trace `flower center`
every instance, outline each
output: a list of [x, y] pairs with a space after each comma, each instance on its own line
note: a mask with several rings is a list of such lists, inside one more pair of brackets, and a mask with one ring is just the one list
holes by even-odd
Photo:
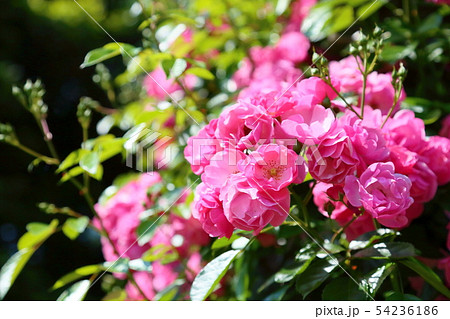
[[269, 161], [269, 163], [263, 169], [265, 178], [268, 179], [272, 178], [276, 180], [280, 180], [282, 175], [286, 168], [285, 166], [280, 165], [273, 161]]

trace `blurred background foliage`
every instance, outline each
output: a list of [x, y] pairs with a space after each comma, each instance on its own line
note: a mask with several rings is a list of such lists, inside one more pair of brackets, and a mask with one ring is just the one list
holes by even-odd
[[[47, 93], [44, 99], [49, 106], [49, 123], [56, 147], [62, 158], [81, 145], [82, 135], [76, 116], [76, 107], [81, 96], [90, 96], [106, 107], [125, 108], [126, 112], [114, 119], [119, 124], [126, 116], [134, 118], [132, 125], [139, 124], [141, 105], [129, 104], [142, 96], [142, 88], [136, 90], [144, 73], [132, 65], [127, 57], [111, 59], [105, 62], [108, 70], [97, 67], [98, 74], [111, 74], [117, 87], [112, 89], [113, 95], [121, 89], [116, 103], [111, 102], [111, 93], [91, 81], [97, 70], [93, 67], [81, 69], [86, 53], [113, 41], [71, 0], [5, 0], [0, 2], [0, 122], [12, 122], [21, 141], [46, 155], [47, 150], [33, 119], [11, 95], [11, 85], [23, 83], [27, 78], [41, 78], [45, 84]], [[330, 59], [339, 59], [344, 56], [354, 33], [360, 29], [372, 30], [375, 22], [390, 35], [378, 70], [388, 72], [396, 61], [402, 60], [408, 70], [405, 87], [408, 97], [404, 104], [426, 120], [430, 134], [436, 134], [440, 127], [439, 119], [450, 112], [450, 8], [414, 0], [392, 1], [379, 0], [374, 6], [372, 0], [323, 0], [314, 8], [303, 24], [302, 30], [310, 39], [320, 53], [333, 44], [325, 56]], [[165, 14], [158, 24], [161, 40], [180, 31], [179, 26], [194, 26], [196, 14], [204, 12], [213, 25], [220, 28], [212, 37], [199, 27], [195, 31], [191, 46], [175, 42], [172, 53], [176, 57], [184, 57], [187, 51], [194, 57], [217, 48], [221, 53], [209, 61], [216, 80], [207, 83], [207, 90], [197, 90], [195, 94], [205, 108], [204, 112], [214, 117], [234, 94], [227, 82], [251, 46], [272, 44], [276, 42], [285, 22], [280, 15], [289, 13], [289, 0], [256, 1], [228, 0], [173, 1], [155, 2]], [[25, 225], [31, 221], [49, 222], [51, 217], [40, 212], [36, 205], [40, 202], [49, 202], [59, 206], [68, 206], [79, 212], [89, 212], [87, 207], [70, 184], [58, 184], [58, 178], [48, 166], [42, 164], [30, 172], [27, 168], [32, 159], [8, 145], [0, 144], [0, 254], [0, 266], [16, 251], [17, 240], [25, 231]], [[52, 237], [38, 250], [17, 280], [5, 299], [11, 300], [55, 300], [60, 292], [49, 291], [56, 279], [78, 267], [103, 261], [98, 236], [88, 230], [75, 241], [71, 241], [60, 233]], [[152, 12], [143, 12], [139, 4], [132, 0], [77, 0], [117, 41], [141, 47], [137, 60], [150, 71], [161, 61], [149, 33], [145, 31], [151, 23]], [[422, 238], [420, 250], [428, 250], [428, 257], [439, 257], [439, 248], [428, 249], [438, 241], [444, 247], [445, 233], [443, 216], [425, 216], [427, 228], [410, 227], [404, 236], [418, 236]], [[106, 161], [103, 180], [92, 184], [92, 192], [95, 199], [125, 169], [119, 157]], [[101, 299], [104, 295], [100, 285], [95, 285], [90, 292], [87, 299]], [[444, 190], [438, 197], [439, 205], [448, 205]], [[232, 29], [220, 29], [222, 22], [232, 24]], [[268, 260], [265, 266], [274, 270], [277, 265]], [[188, 107], [194, 113], [197, 107], [192, 103]], [[364, 13], [363, 17], [354, 25], [354, 19]], [[91, 126], [91, 136], [95, 136], [95, 125]], [[98, 122], [102, 117], [96, 114], [93, 121]], [[342, 32], [349, 26], [350, 30], [341, 37]], [[118, 136], [124, 133], [116, 128]], [[107, 277], [102, 284], [108, 285]], [[153, 1], [140, 0], [146, 4]]]

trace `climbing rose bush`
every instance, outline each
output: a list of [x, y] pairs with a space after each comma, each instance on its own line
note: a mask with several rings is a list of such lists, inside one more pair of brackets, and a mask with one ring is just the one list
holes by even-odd
[[[446, 97], [446, 78], [431, 70], [449, 70], [445, 44], [447, 40], [442, 15], [447, 11], [446, 1], [421, 2], [421, 10], [384, 8], [385, 2], [373, 9], [371, 19], [360, 19], [356, 28], [338, 12], [363, 12], [370, 1], [343, 2], [307, 0], [285, 1], [225, 1], [196, 0], [185, 2], [170, 0], [148, 6], [143, 0], [135, 3], [131, 11], [141, 20], [142, 41], [138, 44], [111, 43], [88, 53], [82, 67], [96, 66], [94, 80], [105, 91], [109, 104], [82, 97], [77, 114], [83, 138], [80, 148], [60, 159], [52, 144], [42, 83], [33, 81], [12, 90], [20, 102], [36, 119], [49, 147], [49, 157], [24, 146], [10, 125], [0, 124], [0, 140], [35, 157], [32, 166], [54, 167], [62, 182], [72, 182], [85, 202], [75, 209], [42, 202], [38, 207], [55, 218], [47, 224], [30, 224], [11, 260], [35, 251], [50, 235], [62, 231], [70, 240], [100, 241], [104, 262], [79, 268], [56, 281], [54, 289], [65, 288], [59, 299], [84, 298], [99, 280], [108, 300], [340, 300], [348, 296], [356, 300], [438, 300], [450, 298], [450, 223], [448, 195], [450, 176], [450, 119]], [[121, 55], [124, 66], [101, 62]], [[15, 278], [2, 279], [12, 272], [2, 270], [0, 282], [14, 283]], [[424, 73], [432, 83], [416, 83]], [[0, 289], [2, 299], [10, 286]], [[380, 22], [379, 16], [392, 15]], [[117, 162], [105, 163], [116, 156]]]

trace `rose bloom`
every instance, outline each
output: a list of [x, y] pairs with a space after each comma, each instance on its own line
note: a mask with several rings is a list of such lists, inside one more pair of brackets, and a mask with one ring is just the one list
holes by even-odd
[[339, 81], [340, 85], [340, 90], [342, 93], [351, 92], [358, 92], [362, 86], [363, 82], [363, 78], [358, 66], [357, 58], [361, 66], [362, 62], [360, 59], [353, 56], [349, 56], [339, 61], [330, 61], [329, 66], [330, 78]]
[[[151, 174], [143, 174], [136, 180], [130, 182], [124, 186], [111, 198], [104, 204], [96, 204], [95, 209], [102, 221], [105, 228], [108, 232], [112, 241], [117, 249], [117, 252], [125, 258], [135, 259], [140, 257], [142, 253], [149, 249], [148, 244], [142, 247], [134, 243], [137, 239], [136, 230], [140, 223], [139, 215], [148, 207], [150, 207], [154, 204], [147, 192], [150, 187], [162, 181], [158, 173]], [[106, 261], [115, 261], [118, 257], [113, 248], [105, 237], [101, 237], [103, 254]], [[96, 227], [100, 228], [100, 221], [95, 217], [93, 221]]]
[[390, 151], [390, 161], [394, 164], [396, 172], [406, 175], [412, 173], [414, 167], [419, 160], [419, 156], [417, 153], [410, 151], [406, 148], [401, 146], [396, 145], [392, 145], [389, 147]]
[[[160, 66], [146, 76], [143, 83], [148, 95], [148, 96], [156, 98], [158, 100], [165, 100], [169, 98], [169, 94], [172, 94], [176, 92], [182, 93], [181, 87], [172, 79], [168, 79], [164, 71]], [[188, 74], [184, 79], [184, 84], [188, 89], [192, 89], [195, 85], [197, 79], [193, 74]]]
[[310, 106], [298, 107], [294, 110], [298, 111], [281, 122], [281, 128], [289, 135], [298, 139], [301, 143], [305, 143], [310, 145], [318, 143], [321, 137], [325, 135], [331, 128], [335, 120], [335, 118], [331, 109], [326, 109], [320, 105]]
[[248, 179], [249, 183], [257, 187], [278, 191], [293, 183], [301, 183], [304, 179], [306, 175], [306, 166], [303, 159], [298, 156], [295, 152], [282, 145], [272, 144], [260, 145], [257, 150], [249, 155], [246, 160], [239, 163], [241, 170]]
[[442, 126], [440, 132], [439, 130], [439, 135], [443, 137], [450, 138], [450, 115], [447, 115], [442, 122]]
[[410, 192], [411, 197], [413, 197], [415, 202], [423, 203], [429, 201], [434, 198], [437, 190], [438, 185], [436, 176], [430, 168], [423, 162], [419, 160], [413, 168], [411, 173], [407, 175], [412, 182], [412, 186]]
[[[393, 105], [394, 101], [395, 90], [392, 84], [392, 77], [390, 73], [381, 74], [377, 72], [373, 72], [368, 75], [367, 79], [366, 94], [366, 98], [365, 103], [373, 108], [380, 109], [385, 116], [389, 111]], [[400, 109], [400, 105], [402, 101], [406, 98], [406, 92], [402, 89], [399, 99], [394, 109], [394, 114]], [[362, 86], [359, 92], [362, 95]]]
[[[168, 222], [158, 227], [149, 243], [149, 247], [159, 247], [169, 249], [169, 252], [174, 252], [178, 254], [179, 259], [167, 264], [163, 264], [158, 261], [152, 262], [152, 268], [151, 272], [143, 272], [139, 271], [134, 273], [135, 280], [148, 298], [152, 299], [157, 293], [162, 291], [173, 283], [179, 276], [181, 272], [186, 276], [187, 282], [181, 289], [187, 291], [196, 274], [202, 269], [201, 256], [198, 252], [199, 247], [209, 244], [210, 239], [206, 233], [202, 231], [201, 227], [198, 221], [192, 218], [187, 219], [174, 215], [170, 215]], [[143, 300], [144, 298], [134, 285], [128, 282], [125, 288], [128, 300]], [[181, 260], [187, 260], [186, 268], [182, 265]]]
[[215, 137], [215, 131], [217, 127], [218, 120], [213, 118], [210, 123], [201, 129], [196, 136], [193, 136], [188, 139], [187, 144], [184, 150], [184, 155], [187, 161], [191, 164], [191, 168], [194, 173], [198, 175], [202, 174], [206, 166], [210, 164], [210, 159], [218, 152], [222, 150], [220, 140]]
[[359, 119], [353, 112], [347, 111], [344, 116], [340, 117], [337, 121], [338, 125], [344, 129], [350, 138], [361, 163], [360, 167], [364, 170], [367, 166], [376, 162], [381, 162], [386, 160], [389, 156], [389, 149], [386, 144], [387, 144], [383, 133], [379, 127], [373, 127], [370, 122]]
[[279, 40], [275, 47], [275, 52], [276, 58], [281, 59], [285, 59], [296, 63], [304, 61], [306, 59], [310, 45], [308, 38], [300, 32], [289, 32], [283, 34]]
[[206, 184], [202, 183], [196, 187], [194, 202], [192, 204], [192, 214], [202, 225], [203, 230], [208, 233], [212, 237], [226, 237], [230, 238], [234, 229], [234, 228], [226, 218], [224, 214], [223, 205], [219, 198], [219, 192], [210, 188]]
[[423, 120], [415, 117], [414, 112], [409, 110], [401, 110], [387, 121], [383, 129], [386, 134], [388, 145], [397, 145], [402, 146], [411, 151], [419, 153], [426, 146], [425, 133], [425, 126]]
[[210, 164], [206, 167], [202, 176], [202, 181], [211, 188], [219, 191], [231, 174], [239, 172], [238, 163], [245, 159], [246, 155], [241, 151], [230, 148], [219, 152], [214, 155], [211, 159]]
[[243, 150], [250, 148], [256, 148], [258, 144], [268, 143], [273, 136], [273, 120], [262, 107], [251, 104], [248, 100], [241, 100], [236, 104], [232, 105], [224, 110], [219, 117], [215, 136], [230, 147], [237, 146], [238, 149]]
[[311, 147], [307, 149], [309, 171], [312, 177], [319, 181], [334, 184], [339, 184], [344, 182], [346, 176], [355, 173], [360, 162], [353, 146], [350, 138], [342, 128], [337, 128], [330, 131], [324, 136], [316, 147]]
[[311, 8], [316, 4], [317, 0], [297, 0], [291, 4], [291, 9], [292, 7], [290, 18], [285, 30], [287, 32], [300, 30], [303, 21], [309, 13]]
[[450, 139], [444, 137], [438, 136], [433, 136], [426, 142], [426, 146], [420, 153], [421, 158], [435, 174], [437, 178], [438, 185], [443, 185], [447, 184], [450, 180]]
[[[344, 196], [343, 201], [348, 205], [346, 206], [343, 202], [332, 200], [340, 198], [338, 192], [332, 191], [333, 185], [319, 182], [316, 185], [313, 190], [313, 200], [317, 207], [320, 213], [327, 217], [329, 217], [337, 222], [342, 226], [346, 225], [352, 219], [355, 214], [359, 215], [361, 213], [356, 209], [349, 208], [348, 201]], [[351, 241], [360, 236], [375, 229], [374, 224], [370, 215], [366, 213], [357, 217], [345, 230], [347, 240]]]
[[290, 192], [285, 188], [279, 191], [274, 191], [256, 188], [250, 185], [247, 179], [241, 172], [230, 176], [227, 182], [221, 190], [220, 194], [220, 198], [223, 202], [224, 210], [225, 215], [230, 223], [236, 228], [249, 231], [253, 231], [256, 235], [269, 223], [273, 226], [280, 226], [287, 217], [290, 207]]
[[410, 179], [404, 175], [395, 173], [392, 161], [386, 163], [375, 163], [369, 166], [359, 178], [355, 176], [347, 176], [345, 180], [344, 192], [351, 205], [364, 208], [372, 217], [377, 219], [380, 223], [388, 227], [401, 227], [407, 224], [406, 211], [414, 201], [410, 195], [411, 183]]

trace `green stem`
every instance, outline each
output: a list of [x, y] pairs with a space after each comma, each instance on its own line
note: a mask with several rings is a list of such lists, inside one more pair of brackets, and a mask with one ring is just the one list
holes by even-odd
[[38, 158], [46, 163], [46, 164], [51, 165], [59, 165], [59, 163], [60, 163], [58, 159], [49, 157], [41, 154], [19, 143], [17, 144], [10, 144], [20, 149], [26, 153], [34, 157]]
[[333, 243], [337, 237], [337, 236], [343, 232], [359, 217], [358, 215], [354, 215], [352, 219], [343, 226], [333, 235], [331, 239], [331, 243]]
[[346, 105], [346, 107], [352, 111], [354, 113], [361, 119], [362, 119], [361, 115], [352, 107], [352, 105], [347, 102], [345, 98], [332, 84], [329, 78], [324, 78], [323, 79], [328, 85], [337, 95]]
[[363, 88], [362, 92], [360, 110], [361, 108], [361, 114], [360, 118], [363, 118], [364, 116], [365, 97], [366, 93], [367, 79], [368, 74], [367, 69], [367, 54], [365, 53], [364, 52], [363, 69], [361, 70], [363, 77]]

